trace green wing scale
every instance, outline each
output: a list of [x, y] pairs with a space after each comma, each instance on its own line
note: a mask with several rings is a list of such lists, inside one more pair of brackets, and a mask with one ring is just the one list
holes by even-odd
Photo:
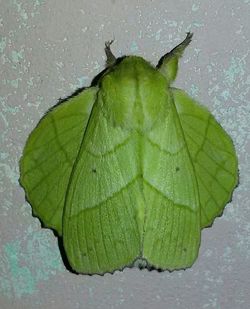
[[81, 141], [95, 98], [96, 92], [96, 88], [89, 88], [71, 99], [56, 106], [43, 117], [29, 137], [26, 143], [20, 163], [20, 170], [21, 174], [20, 181], [26, 192], [26, 197], [32, 206], [33, 214], [41, 219], [44, 226], [52, 228], [61, 236], [62, 230], [62, 216], [67, 188], [71, 171], [79, 149]]
[[138, 168], [136, 156], [136, 140], [131, 132], [124, 132], [120, 127], [114, 128], [105, 117], [97, 104], [93, 111], [74, 170], [66, 201], [63, 224], [63, 241], [70, 263], [78, 273], [101, 273], [121, 268], [125, 265], [130, 265], [139, 254], [140, 238], [136, 215], [136, 201], [139, 189], [137, 180]]
[[199, 196], [195, 173], [193, 166], [185, 140], [180, 122], [175, 108], [174, 101], [172, 101], [171, 108], [167, 117], [163, 123], [159, 123], [148, 135], [145, 140], [144, 167], [144, 194], [146, 202], [146, 213], [144, 243], [144, 254], [149, 263], [159, 268], [172, 270], [176, 269], [185, 268], [191, 265], [196, 257], [198, 251], [200, 240], [200, 219]]
[[183, 91], [171, 86], [177, 74], [179, 60], [193, 35], [188, 33], [186, 39], [169, 53], [162, 57], [156, 68], [139, 56], [129, 56], [117, 60], [110, 50], [110, 42], [106, 43], [107, 68], [95, 81], [95, 85], [82, 91], [77, 95], [51, 109], [40, 121], [27, 140], [20, 163], [20, 183], [24, 187], [27, 199], [32, 206], [33, 214], [39, 218], [45, 227], [53, 228], [62, 239], [63, 246], [70, 265], [75, 272], [87, 274], [103, 274], [134, 265], [137, 260], [139, 264], [170, 271], [190, 267], [196, 259], [198, 254], [202, 229], [211, 225], [216, 217], [221, 215], [225, 206], [230, 200], [238, 179], [238, 165], [235, 150], [231, 139], [207, 109], [198, 104]]
[[177, 89], [173, 89], [175, 103], [185, 137], [186, 142], [194, 167], [199, 189], [201, 213], [201, 228], [206, 227], [211, 225], [216, 217], [222, 214], [225, 204], [230, 201], [233, 189], [236, 185], [238, 181], [238, 164], [232, 140], [219, 124], [208, 110], [200, 105], [187, 95], [184, 91]]

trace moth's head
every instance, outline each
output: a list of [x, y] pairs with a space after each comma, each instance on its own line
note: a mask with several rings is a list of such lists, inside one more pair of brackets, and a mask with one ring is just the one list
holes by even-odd
[[149, 62], [140, 57], [134, 56], [128, 56], [116, 59], [110, 48], [112, 41], [105, 43], [105, 50], [107, 57], [107, 66], [106, 70], [98, 75], [93, 84], [98, 84], [100, 88], [98, 95], [99, 99], [98, 103], [102, 105], [103, 112], [115, 125], [130, 129], [137, 129], [143, 131], [150, 129], [157, 121], [165, 118], [168, 112], [172, 98], [169, 86], [175, 79], [178, 71], [178, 62], [186, 47], [190, 44], [193, 34], [188, 32], [185, 39], [168, 53], [163, 56], [156, 67], [152, 66]]
[[150, 129], [158, 119], [166, 116], [168, 111], [170, 98], [168, 87], [168, 82], [164, 75], [160, 72], [158, 68], [154, 67], [148, 62], [141, 57], [133, 56], [127, 56], [118, 61], [107, 71], [101, 79], [99, 84], [100, 88], [99, 96], [103, 106], [103, 110], [105, 115], [110, 118], [115, 125], [130, 129], [136, 129], [144, 131]]

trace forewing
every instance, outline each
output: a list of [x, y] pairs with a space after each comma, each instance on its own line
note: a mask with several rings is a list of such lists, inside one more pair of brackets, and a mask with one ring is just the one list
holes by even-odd
[[184, 137], [178, 116], [173, 101], [168, 115], [164, 122], [156, 124], [153, 130], [145, 137], [143, 163], [144, 194], [146, 202], [146, 206], [143, 247], [143, 257], [147, 259], [148, 263], [157, 268], [172, 270], [184, 268], [192, 265], [197, 256], [200, 242], [200, 207], [197, 183], [194, 169]]
[[74, 169], [68, 192], [63, 220], [63, 242], [66, 253], [71, 266], [76, 272], [92, 274], [96, 273], [101, 274], [123, 268], [131, 264], [140, 253], [140, 233], [137, 220], [137, 206], [141, 203], [142, 195], [139, 187], [137, 143], [138, 136], [135, 132], [127, 131], [113, 125], [102, 113], [101, 105], [98, 101], [94, 108]]
[[238, 181], [238, 166], [237, 159], [233, 143], [229, 136], [218, 123], [209, 111], [200, 105], [187, 95], [184, 91], [177, 89], [173, 89], [173, 93], [176, 106], [184, 133], [187, 144], [195, 169], [196, 176], [198, 184], [201, 206], [201, 226], [204, 227], [211, 225], [216, 217], [221, 214], [226, 204], [231, 198], [232, 192]]
[[33, 214], [38, 217], [43, 222], [44, 226], [55, 229], [60, 236], [62, 229], [62, 216], [66, 192], [72, 168], [78, 152], [82, 139], [96, 95], [97, 88], [89, 88], [65, 102], [58, 105], [47, 113], [41, 120], [28, 138], [20, 163], [20, 184], [24, 187], [28, 201], [32, 206]]

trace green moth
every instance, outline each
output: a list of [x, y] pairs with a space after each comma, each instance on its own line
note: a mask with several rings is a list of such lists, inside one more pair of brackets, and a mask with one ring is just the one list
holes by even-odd
[[163, 56], [156, 68], [139, 56], [127, 56], [116, 59], [110, 49], [110, 42], [106, 44], [107, 68], [94, 79], [91, 87], [85, 89], [49, 110], [29, 136], [20, 163], [21, 176], [19, 181], [25, 190], [27, 199], [32, 206], [33, 214], [39, 218], [45, 227], [52, 228], [62, 239], [63, 246], [70, 265], [75, 272], [89, 274], [101, 274], [114, 271], [131, 265], [139, 260], [141, 265], [164, 270], [175, 270], [190, 267], [197, 257], [202, 229], [211, 225], [216, 217], [221, 215], [226, 204], [230, 199], [238, 180], [238, 167], [236, 153], [231, 139], [207, 109], [201, 106], [181, 90], [170, 86], [176, 77], [179, 59], [192, 38], [192, 34], [188, 33], [184, 41], [167, 54]]

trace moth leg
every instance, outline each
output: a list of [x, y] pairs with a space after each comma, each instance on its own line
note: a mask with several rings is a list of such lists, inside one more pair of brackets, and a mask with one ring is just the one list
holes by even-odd
[[105, 43], [105, 53], [107, 58], [106, 61], [106, 65], [107, 67], [111, 66], [116, 62], [116, 58], [112, 52], [110, 47], [111, 45], [114, 41], [114, 38], [113, 40], [107, 41]]

